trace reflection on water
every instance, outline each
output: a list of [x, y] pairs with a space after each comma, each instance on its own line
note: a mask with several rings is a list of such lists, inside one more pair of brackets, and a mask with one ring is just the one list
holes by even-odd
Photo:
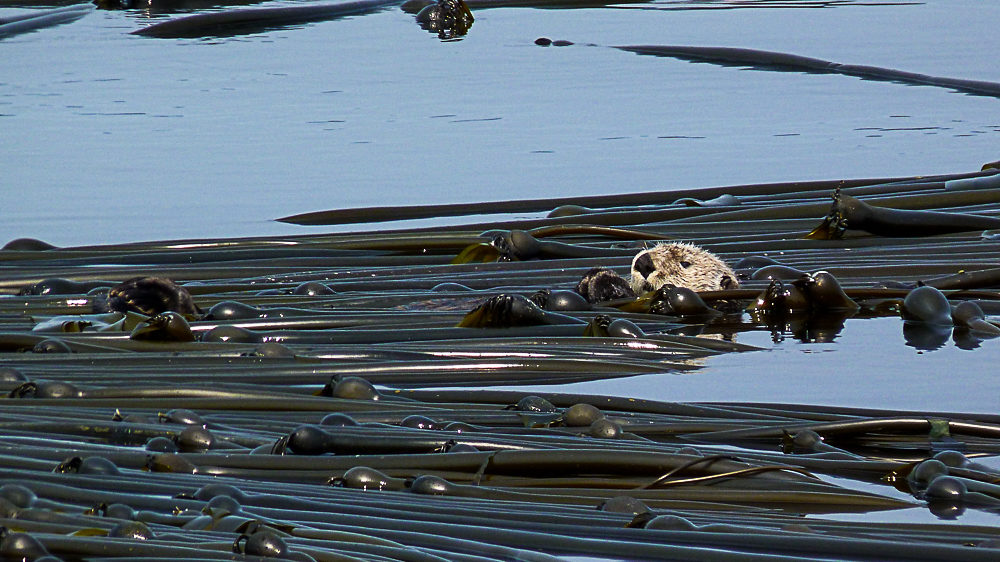
[[704, 359], [705, 368], [694, 374], [653, 374], [615, 380], [613, 387], [599, 381], [562, 386], [532, 386], [533, 391], [563, 391], [607, 394], [653, 400], [784, 403], [921, 411], [992, 413], [996, 411], [1000, 385], [995, 376], [984, 376], [983, 368], [1000, 360], [1000, 341], [990, 340], [971, 353], [954, 344], [944, 343], [935, 351], [918, 350], [905, 345], [899, 318], [847, 320], [846, 328], [834, 343], [806, 343], [790, 338], [775, 342], [767, 330], [740, 333], [737, 342], [762, 347], [764, 351], [721, 355]]

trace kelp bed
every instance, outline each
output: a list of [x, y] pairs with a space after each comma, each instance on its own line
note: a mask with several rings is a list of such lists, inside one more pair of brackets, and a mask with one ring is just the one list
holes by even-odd
[[[920, 317], [913, 303], [903, 328], [914, 345], [934, 346], [950, 336], [973, 347], [989, 337], [999, 303], [998, 249], [987, 227], [1000, 213], [995, 167], [980, 172], [949, 176], [769, 184], [660, 193], [429, 207], [330, 211], [283, 219], [290, 222], [325, 224], [504, 213], [509, 219], [467, 225], [267, 238], [176, 241], [56, 249], [34, 239], [13, 241], [3, 250], [0, 308], [1, 385], [8, 397], [0, 402], [0, 501], [3, 556], [30, 559], [76, 559], [503, 560], [548, 560], [567, 556], [618, 559], [725, 560], [996, 560], [1000, 555], [997, 527], [894, 522], [879, 514], [928, 509], [943, 519], [1000, 506], [998, 472], [975, 458], [1000, 453], [1000, 416], [933, 412], [897, 412], [786, 404], [656, 402], [622, 397], [480, 389], [487, 386], [553, 384], [695, 370], [712, 354], [743, 353], [748, 371], [772, 368], [733, 336], [749, 329], [829, 342], [851, 317], [898, 316], [917, 280], [941, 290], [951, 304], [974, 300], [985, 312], [978, 325]], [[458, 327], [468, 313], [489, 297], [570, 289], [595, 264], [626, 274], [633, 254], [646, 245], [673, 238], [698, 243], [738, 266], [742, 288], [699, 295], [719, 312], [693, 314], [651, 306], [653, 296], [559, 312], [522, 325], [501, 313], [481, 327]], [[175, 330], [133, 313], [93, 313], [112, 285], [136, 276], [165, 276], [184, 284], [202, 311]], [[845, 311], [815, 305], [754, 307], [756, 296], [821, 268], [833, 274], [858, 307]], [[878, 211], [865, 217], [846, 207], [851, 195], [878, 207], [945, 212], [949, 215]], [[830, 210], [835, 190], [844, 211], [806, 237]], [[601, 337], [613, 318], [633, 323], [618, 337]]]

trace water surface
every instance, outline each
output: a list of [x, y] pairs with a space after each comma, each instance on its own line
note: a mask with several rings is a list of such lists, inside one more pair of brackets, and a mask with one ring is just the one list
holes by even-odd
[[[76, 22], [0, 41], [4, 64], [0, 77], [1, 241], [28, 235], [61, 245], [172, 238], [259, 235], [318, 231], [270, 222], [275, 217], [325, 208], [475, 201], [580, 194], [600, 194], [786, 180], [904, 175], [966, 171], [998, 157], [998, 99], [930, 87], [868, 81], [846, 76], [760, 71], [631, 54], [604, 45], [659, 44], [748, 47], [952, 77], [999, 81], [1000, 71], [992, 56], [999, 7], [988, 2], [937, 1], [893, 4], [787, 2], [783, 9], [766, 2], [665, 2], [582, 9], [507, 8], [478, 10], [472, 31], [460, 42], [443, 42], [414, 25], [413, 17], [396, 8], [368, 15], [243, 36], [201, 39], [152, 39], [127, 34], [166, 16], [138, 11], [97, 11]], [[532, 42], [539, 36], [575, 41], [571, 47], [538, 47]]]

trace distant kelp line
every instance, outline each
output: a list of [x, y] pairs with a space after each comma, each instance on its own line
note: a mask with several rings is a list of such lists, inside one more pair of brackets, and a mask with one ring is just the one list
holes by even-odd
[[[668, 402], [579, 393], [529, 392], [490, 388], [694, 373], [713, 355], [742, 352], [749, 374], [781, 367], [739, 341], [741, 331], [765, 330], [813, 341], [834, 341], [849, 318], [896, 316], [909, 344], [930, 348], [949, 337], [970, 349], [991, 343], [1000, 309], [1000, 248], [982, 222], [998, 218], [995, 164], [980, 172], [938, 176], [738, 186], [676, 192], [412, 209], [412, 215], [547, 212], [550, 216], [476, 224], [274, 237], [157, 241], [60, 249], [30, 238], [10, 241], [0, 253], [0, 466], [0, 553], [15, 557], [114, 558], [341, 560], [549, 560], [568, 555], [637, 559], [716, 560], [861, 558], [994, 560], [1000, 533], [994, 527], [891, 523], [879, 513], [927, 509], [942, 519], [1000, 507], [999, 472], [976, 457], [1000, 454], [1000, 416], [954, 412], [909, 412], [787, 404]], [[657, 291], [634, 299], [580, 304], [567, 295], [587, 270], [598, 264], [626, 275], [633, 255], [650, 244], [679, 238], [710, 249], [734, 266], [742, 287], [683, 296]], [[108, 310], [108, 289], [134, 277], [173, 278], [192, 298], [188, 311], [152, 315]], [[367, 211], [319, 212], [320, 220], [352, 222]], [[369, 220], [391, 219], [398, 208], [372, 211]], [[882, 212], [860, 215], [847, 196]], [[857, 521], [838, 521], [827, 514], [858, 514]], [[508, 314], [526, 308], [531, 322]], [[958, 312], [974, 304], [979, 317]]]

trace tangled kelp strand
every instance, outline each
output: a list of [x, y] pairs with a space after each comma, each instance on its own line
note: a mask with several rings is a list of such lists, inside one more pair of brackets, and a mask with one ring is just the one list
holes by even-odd
[[[801, 238], [828, 210], [832, 190], [891, 201], [894, 207], [990, 215], [996, 202], [960, 189], [943, 198], [944, 182], [973, 175], [797, 183], [691, 190], [655, 200], [651, 195], [580, 199], [592, 212], [569, 217], [381, 233], [353, 233], [0, 251], [0, 329], [5, 373], [0, 388], [16, 396], [0, 401], [0, 497], [20, 498], [0, 524], [25, 531], [51, 552], [69, 558], [105, 548], [101, 557], [189, 556], [204, 544], [203, 559], [266, 547], [290, 557], [432, 560], [535, 559], [574, 555], [702, 560], [846, 558], [995, 559], [997, 533], [987, 526], [885, 523], [895, 512], [919, 507], [944, 516], [996, 509], [990, 466], [940, 452], [961, 450], [970, 456], [1000, 453], [1000, 416], [954, 412], [902, 412], [800, 404], [676, 403], [574, 393], [472, 389], [488, 385], [517, 386], [696, 372], [708, 356], [744, 351], [752, 375], [758, 354], [737, 339], [746, 330], [792, 331], [800, 323], [835, 334], [873, 316], [895, 316], [918, 282], [939, 287], [950, 336], [1000, 311], [994, 276], [1000, 249], [974, 232], [914, 238], [881, 237], [853, 231], [839, 241]], [[813, 274], [801, 291], [832, 281], [843, 291], [811, 295], [817, 303], [778, 321], [756, 321], [740, 309], [765, 288], [765, 281], [747, 280], [746, 289], [684, 295], [722, 311], [701, 317], [676, 309], [631, 311], [628, 298], [609, 307], [559, 310], [573, 323], [501, 328], [456, 328], [465, 315], [497, 294], [519, 303], [569, 290], [594, 266], [624, 269], [646, 241], [679, 238], [709, 247], [732, 265], [751, 254], [763, 257], [750, 272], [774, 264]], [[195, 336], [216, 332], [215, 341], [135, 341], [129, 328], [91, 315], [101, 296], [84, 293], [137, 276], [168, 276], [189, 292], [195, 305], [212, 313], [184, 319]], [[505, 233], [528, 246], [558, 250], [540, 260], [449, 265], [465, 247]], [[913, 465], [938, 456], [950, 462], [938, 493], [906, 484]], [[14, 295], [40, 281], [58, 278], [87, 283], [61, 294]], [[727, 193], [739, 197], [739, 207], [686, 207], [678, 198], [709, 200]], [[53, 336], [75, 353], [17, 353]], [[587, 324], [608, 330], [616, 322], [628, 328], [610, 337], [583, 337]], [[320, 284], [333, 294], [294, 294], [302, 284]], [[859, 306], [851, 320], [816, 311]], [[121, 545], [138, 537], [154, 549], [126, 552]], [[148, 528], [117, 528], [118, 516], [142, 522]], [[621, 512], [597, 510], [617, 502], [640, 507]], [[275, 355], [259, 353], [263, 341], [282, 346]], [[521, 205], [545, 213], [552, 200]], [[836, 521], [830, 514], [857, 514], [857, 520]], [[356, 391], [334, 391], [348, 381]]]

